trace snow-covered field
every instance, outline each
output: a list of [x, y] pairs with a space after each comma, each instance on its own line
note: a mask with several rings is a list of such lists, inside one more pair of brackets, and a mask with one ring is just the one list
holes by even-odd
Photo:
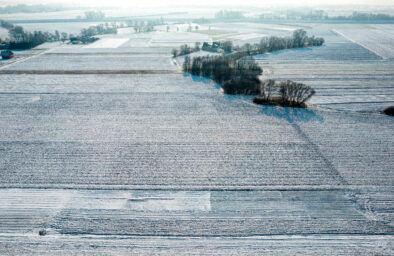
[[371, 28], [355, 28], [351, 27], [347, 28], [339, 28], [333, 29], [333, 31], [353, 42], [358, 44], [364, 47], [374, 53], [378, 55], [384, 59], [394, 59], [394, 25], [376, 25]]
[[[265, 78], [292, 79], [313, 86], [317, 92], [312, 101], [320, 108], [304, 109], [254, 105], [248, 96], [223, 95], [210, 79], [180, 73], [181, 56], [176, 63], [169, 54], [170, 49], [184, 43], [211, 39], [208, 35], [184, 32], [124, 33], [106, 36], [94, 44], [104, 48], [64, 45], [44, 51], [36, 49], [26, 52], [27, 58], [22, 60], [17, 51], [18, 62], [0, 69], [0, 255], [7, 255], [139, 255], [180, 255], [189, 253], [212, 255], [293, 255], [298, 252], [304, 255], [392, 255], [393, 247], [393, 134], [394, 125], [392, 117], [374, 113], [355, 112], [361, 110], [378, 110], [393, 103], [394, 62], [383, 58], [321, 26], [310, 28], [318, 35], [327, 35], [327, 45], [318, 48], [286, 51], [256, 57], [263, 67]], [[269, 34], [270, 25], [250, 24], [233, 24], [238, 29], [245, 27], [245, 33]], [[292, 32], [283, 25], [276, 25], [270, 30], [288, 35]], [[119, 72], [125, 70], [146, 71], [142, 74]], [[48, 232], [46, 236], [37, 235], [41, 228]], [[347, 111], [327, 111], [328, 107]], [[224, 24], [223, 29], [229, 30], [232, 24]], [[161, 70], [170, 71], [166, 74], [154, 73]], [[74, 74], [83, 70], [90, 74]]]
[[[152, 74], [142, 75], [100, 75], [100, 79], [97, 79], [97, 75], [30, 75], [1, 75], [2, 79], [2, 84], [0, 88], [0, 93], [65, 93], [128, 93], [132, 92], [141, 93], [183, 93], [187, 94], [192, 92], [198, 88], [201, 94], [213, 92], [211, 89], [215, 84], [208, 79], [204, 81], [207, 85], [202, 87], [200, 83], [192, 83], [190, 77], [177, 74], [159, 75]], [[166, 85], [170, 83], [174, 84], [170, 87]]]
[[153, 33], [150, 41], [149, 42], [149, 46], [152, 47], [171, 47], [176, 48], [180, 46], [180, 45], [187, 44], [194, 45], [195, 42], [211, 42], [211, 40], [209, 36], [204, 34], [185, 32], [175, 32], [171, 33], [163, 32], [156, 32], [154, 33]]
[[103, 38], [93, 43], [86, 46], [84, 47], [87, 48], [117, 48], [122, 45], [126, 42], [129, 41], [129, 38]]
[[73, 55], [61, 55], [50, 54], [46, 55], [42, 55], [8, 67], [2, 70], [43, 71], [71, 71], [90, 70], [94, 71], [101, 70], [177, 70], [180, 68], [173, 64], [170, 56], [166, 56], [160, 55], [161, 56], [122, 55], [89, 55], [81, 56], [77, 54]]

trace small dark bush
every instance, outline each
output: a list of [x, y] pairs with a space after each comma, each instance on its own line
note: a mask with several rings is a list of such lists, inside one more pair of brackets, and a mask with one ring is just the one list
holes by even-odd
[[387, 108], [382, 111], [383, 113], [387, 115], [394, 116], [394, 106], [391, 106]]
[[259, 94], [259, 85], [256, 81], [243, 79], [232, 79], [223, 83], [222, 87], [225, 94], [237, 94], [254, 95]]
[[47, 233], [48, 232], [44, 229], [40, 229], [42, 230], [39, 230], [39, 235], [41, 236], [45, 236]]

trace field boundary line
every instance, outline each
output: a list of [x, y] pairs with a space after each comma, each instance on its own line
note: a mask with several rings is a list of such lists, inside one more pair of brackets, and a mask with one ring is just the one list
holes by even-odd
[[0, 74], [15, 75], [24, 75], [28, 74], [37, 75], [84, 75], [95, 74], [99, 75], [118, 74], [164, 74], [179, 74], [183, 73], [179, 70], [0, 70]]
[[356, 41], [352, 39], [348, 36], [347, 36], [343, 33], [338, 31], [335, 29], [331, 29], [331, 31], [338, 35], [339, 35], [352, 42], [353, 43], [357, 44], [371, 52], [380, 57], [384, 60], [390, 59], [386, 57], [381, 55], [381, 54], [359, 42]]
[[59, 184], [55, 183], [43, 184], [13, 184], [0, 184], [0, 189], [72, 189], [95, 190], [161, 190], [165, 191], [169, 190], [174, 191], [322, 191], [345, 190], [392, 190], [394, 187], [390, 186], [362, 185], [283, 185], [192, 185], [188, 184], [170, 185], [147, 185], [141, 184], [119, 185], [95, 184]]

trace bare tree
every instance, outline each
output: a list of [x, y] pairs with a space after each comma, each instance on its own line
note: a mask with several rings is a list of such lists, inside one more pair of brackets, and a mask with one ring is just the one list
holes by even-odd
[[280, 88], [279, 92], [281, 96], [283, 102], [290, 106], [303, 104], [308, 100], [315, 94], [315, 90], [310, 87], [305, 85], [305, 84], [293, 82], [289, 80], [284, 82], [280, 83]]
[[261, 86], [260, 90], [261, 92], [261, 97], [266, 101], [271, 101], [272, 98], [274, 93], [278, 91], [278, 87], [275, 82], [275, 81], [271, 79], [262, 83]]
[[196, 42], [195, 45], [195, 51], [199, 51], [200, 49], [201, 43], [200, 42]]

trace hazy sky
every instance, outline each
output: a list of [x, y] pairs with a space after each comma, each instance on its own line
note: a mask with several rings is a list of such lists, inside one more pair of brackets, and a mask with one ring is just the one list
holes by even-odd
[[361, 5], [367, 4], [374, 5], [394, 5], [394, 0], [241, 0], [218, 0], [214, 1], [210, 0], [199, 0], [195, 1], [181, 0], [144, 0], [140, 1], [132, 0], [82, 0], [78, 1], [74, 0], [0, 0], [0, 4], [10, 4], [14, 5], [19, 3], [30, 4], [55, 3], [77, 3], [80, 5], [88, 5], [92, 6], [103, 5], [113, 5], [134, 6], [138, 5], [145, 6], [182, 5], [189, 5], [187, 4], [200, 5], [202, 4], [207, 5], [254, 5], [258, 6], [271, 5], [343, 5], [341, 4], [348, 5], [348, 4]]

